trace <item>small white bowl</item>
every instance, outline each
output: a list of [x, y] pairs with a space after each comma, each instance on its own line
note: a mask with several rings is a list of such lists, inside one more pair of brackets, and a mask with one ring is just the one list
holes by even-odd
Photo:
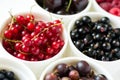
[[[52, 72], [58, 64], [63, 63], [69, 64], [73, 64], [73, 65], [78, 62], [82, 60], [83, 60], [85, 59], [81, 59], [78, 57], [70, 57], [66, 58], [60, 59], [50, 64], [42, 73], [39, 80], [44, 80], [46, 74]], [[106, 70], [102, 67], [103, 66], [89, 60], [84, 60], [87, 61], [89, 65], [90, 65], [92, 69], [95, 73], [96, 74], [102, 74], [106, 76], [108, 80], [116, 80], [112, 78], [111, 74], [106, 71], [108, 70]]]
[[112, 16], [116, 18], [120, 19], [120, 17], [118, 16], [116, 16], [106, 11], [102, 8], [100, 6], [96, 1], [97, 0], [93, 0], [93, 5], [94, 11], [100, 12], [110, 16]]
[[[58, 54], [49, 59], [41, 61], [27, 61], [19, 59], [15, 57], [9, 53], [3, 48], [2, 44], [2, 40], [1, 38], [0, 43], [1, 55], [4, 55], [6, 57], [10, 57], [14, 59], [15, 60], [19, 60], [21, 62], [25, 63], [28, 67], [32, 69], [32, 70], [35, 74], [37, 77], [37, 79], [45, 67], [47, 67], [48, 64], [62, 57], [63, 56], [67, 46], [68, 40], [66, 31], [64, 27], [64, 23], [63, 25], [63, 33], [62, 34], [64, 42], [64, 45]], [[57, 19], [52, 16], [48, 14], [36, 11], [33, 11], [32, 9], [32, 13], [35, 17], [35, 19], [37, 19], [42, 20], [47, 22], [50, 21], [56, 20]], [[7, 16], [4, 20], [3, 25], [2, 23], [2, 27], [0, 27], [0, 35], [3, 35], [5, 29], [5, 25], [10, 21], [10, 16]], [[18, 11], [17, 13], [16, 11], [14, 15], [20, 15], [18, 14], [24, 15], [30, 12], [22, 12]]]
[[[117, 19], [112, 16], [107, 15], [97, 12], [90, 12], [83, 14], [74, 18], [70, 23], [68, 26], [68, 36], [69, 40], [68, 38], [70, 46], [70, 47], [72, 51], [71, 53], [76, 56], [80, 56], [82, 58], [89, 58], [93, 60], [96, 60], [87, 56], [77, 49], [73, 43], [71, 38], [70, 35], [70, 31], [74, 28], [74, 24], [77, 19], [78, 21], [81, 17], [86, 16], [87, 16], [91, 17], [92, 21], [95, 21], [101, 18], [101, 17], [105, 17], [105, 16], [109, 18], [111, 22], [112, 27], [117, 28], [119, 28], [120, 26], [119, 25], [119, 21], [120, 23], [119, 19]], [[98, 61], [98, 60], [97, 59], [97, 61]]]
[[36, 1], [37, 0], [34, 0], [35, 2], [36, 7], [40, 7], [37, 9], [41, 10], [41, 11], [51, 15], [57, 18], [62, 19], [62, 20], [65, 24], [67, 29], [67, 26], [72, 19], [76, 16], [78, 16], [87, 12], [91, 10], [92, 2], [92, 0], [88, 0], [89, 2], [85, 9], [80, 12], [76, 13], [77, 14], [67, 15], [60, 15], [47, 11], [39, 5]]
[[37, 80], [34, 74], [33, 73], [27, 66], [20, 62], [12, 59], [11, 58], [1, 57], [0, 55], [0, 70], [3, 69], [10, 71], [13, 71], [14, 72], [16, 77], [20, 80]]

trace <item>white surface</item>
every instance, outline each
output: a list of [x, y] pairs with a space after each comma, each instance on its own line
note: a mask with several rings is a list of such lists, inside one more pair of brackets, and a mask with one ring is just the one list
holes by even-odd
[[[35, 5], [34, 0], [1, 0], [0, 3], [0, 27], [1, 29], [1, 25], [8, 15], [9, 15], [8, 12], [9, 11], [11, 10], [14, 15], [15, 12], [24, 11], [29, 11], [32, 5], [33, 7], [34, 3]], [[103, 63], [99, 62], [96, 62], [99, 64], [111, 74], [114, 79], [115, 80], [120, 80], [120, 73], [119, 75], [120, 69], [120, 61], [115, 61], [110, 63], [108, 62]], [[74, 55], [72, 55], [71, 52], [72, 52], [70, 47], [68, 43], [68, 45], [66, 51], [64, 55], [64, 57], [72, 56], [76, 56]], [[43, 11], [37, 6], [36, 6], [32, 9], [34, 10]], [[0, 54], [1, 55], [5, 56], [6, 57], [9, 55], [6, 55], [6, 52], [2, 52], [0, 51], [1, 53]], [[39, 69], [40, 67], [41, 66], [36, 66], [36, 71], [38, 67]], [[3, 49], [2, 48], [1, 43], [0, 46], [0, 50]], [[33, 68], [32, 66], [31, 68], [35, 74], [35, 72]], [[95, 9], [91, 8], [91, 11], [95, 11], [93, 10]], [[92, 3], [92, 7], [94, 7], [93, 5]], [[94, 63], [94, 59], [92, 62]], [[48, 66], [44, 66], [44, 68], [46, 67]], [[67, 30], [67, 25], [66, 28]], [[38, 73], [37, 75], [39, 75]]]

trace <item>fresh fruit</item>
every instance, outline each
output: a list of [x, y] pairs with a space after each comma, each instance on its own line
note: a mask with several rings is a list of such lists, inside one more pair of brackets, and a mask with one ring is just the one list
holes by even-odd
[[88, 16], [84, 16], [82, 17], [78, 20], [76, 20], [74, 24], [74, 28], [71, 30], [70, 34], [72, 41], [76, 48], [82, 52], [84, 54], [90, 57], [98, 60], [107, 61], [111, 61], [115, 60], [120, 59], [120, 54], [119, 56], [120, 48], [120, 35], [119, 31], [120, 29], [118, 28], [114, 28], [116, 29], [112, 28], [112, 26], [110, 20], [108, 17], [103, 17], [100, 19], [94, 22], [92, 22], [91, 18]]
[[55, 67], [53, 71], [46, 74], [44, 78], [44, 80], [108, 80], [105, 75], [101, 74], [96, 74], [96, 72], [92, 70], [92, 68], [89, 64], [89, 63], [83, 60], [80, 61], [73, 64], [75, 65], [72, 64], [60, 63], [56, 66]]
[[14, 72], [3, 69], [1, 69], [0, 72], [0, 80], [18, 80]]
[[56, 20], [52, 22], [50, 22], [36, 21], [36, 20], [33, 14], [26, 14], [28, 15], [24, 15], [12, 16], [12, 21], [9, 22], [8, 25], [4, 26], [6, 27], [6, 30], [4, 32], [3, 43], [2, 43], [4, 48], [12, 55], [20, 59], [31, 61], [39, 61], [47, 59], [52, 57], [59, 53], [59, 52], [62, 48], [64, 45], [64, 41], [62, 37], [63, 30], [62, 29], [62, 24], [60, 20]]
[[51, 12], [54, 13], [62, 15], [66, 15], [73, 14], [80, 12], [86, 8], [89, 2], [88, 0], [36, 0], [36, 1], [38, 4], [39, 5], [46, 10]]
[[106, 11], [116, 16], [120, 16], [120, 0], [96, 0], [96, 1], [100, 6], [102, 8]]

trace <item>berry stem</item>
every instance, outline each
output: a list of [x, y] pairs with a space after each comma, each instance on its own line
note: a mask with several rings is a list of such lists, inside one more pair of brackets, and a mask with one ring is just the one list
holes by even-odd
[[21, 54], [30, 55], [29, 53], [22, 52], [20, 49], [19, 51]]
[[70, 8], [72, 1], [73, 0], [69, 0], [69, 3], [66, 9], [66, 12], [68, 12]]
[[46, 28], [42, 29], [42, 31], [33, 37], [32, 40], [33, 40], [37, 37], [42, 33], [50, 29], [51, 27], [56, 26], [62, 23], [59, 23], [57, 24], [52, 25], [48, 28]]
[[10, 42], [15, 42], [13, 43], [22, 42], [19, 40], [12, 40], [5, 38], [4, 39]]
[[12, 15], [10, 11], [9, 12], [9, 13], [12, 19], [10, 23], [9, 31], [11, 29], [13, 24], [16, 20], [14, 16]]

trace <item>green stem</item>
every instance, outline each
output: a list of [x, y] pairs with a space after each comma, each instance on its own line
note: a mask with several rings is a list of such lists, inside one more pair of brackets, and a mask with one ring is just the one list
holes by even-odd
[[45, 0], [43, 0], [43, 8], [45, 8]]
[[72, 1], [73, 0], [69, 0], [69, 3], [66, 9], [66, 12], [68, 12], [70, 8]]

